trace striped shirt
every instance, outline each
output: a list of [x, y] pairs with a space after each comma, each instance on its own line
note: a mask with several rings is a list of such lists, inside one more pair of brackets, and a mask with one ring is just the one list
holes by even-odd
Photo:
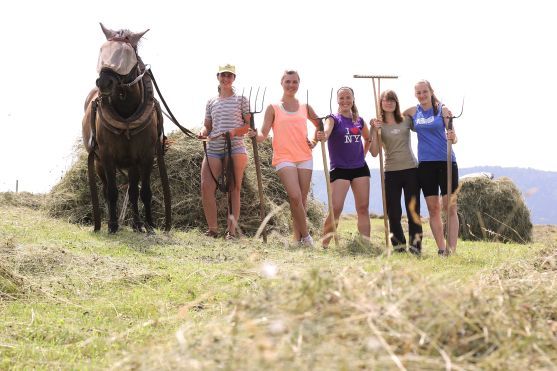
[[[212, 129], [209, 135], [211, 137], [219, 137], [208, 142], [208, 152], [215, 154], [223, 154], [225, 146], [225, 138], [219, 135], [227, 132], [233, 129], [243, 127], [245, 124], [242, 116], [249, 113], [249, 106], [247, 98], [234, 95], [227, 97], [216, 97], [212, 98], [207, 102], [206, 109], [206, 113], [205, 117], [212, 122]], [[244, 137], [234, 137], [232, 140], [232, 150], [245, 147], [244, 141]]]

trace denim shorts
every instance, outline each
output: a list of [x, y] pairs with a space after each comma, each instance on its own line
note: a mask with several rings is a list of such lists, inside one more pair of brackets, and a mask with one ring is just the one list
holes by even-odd
[[[211, 152], [208, 148], [207, 155], [208, 157], [222, 159], [228, 156], [228, 151]], [[242, 146], [241, 147], [237, 147], [232, 149], [231, 153], [232, 155], [241, 154], [247, 154], [246, 147]]]

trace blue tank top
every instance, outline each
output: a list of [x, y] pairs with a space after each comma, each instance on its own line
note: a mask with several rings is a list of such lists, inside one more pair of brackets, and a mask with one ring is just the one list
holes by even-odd
[[[433, 108], [424, 111], [419, 103], [416, 108], [416, 112], [413, 118], [413, 125], [418, 137], [418, 162], [429, 161], [447, 161], [447, 141], [445, 131], [445, 126], [442, 115], [442, 105], [439, 103], [438, 114], [434, 115]], [[456, 158], [453, 151], [451, 151], [451, 162], [456, 162]]]
[[363, 119], [359, 117], [356, 123], [353, 122], [351, 117], [345, 117], [338, 113], [332, 116], [334, 120], [334, 126], [327, 142], [330, 159], [330, 164], [331, 170], [336, 168], [351, 169], [359, 168], [365, 166], [365, 157], [363, 149], [362, 136], [362, 132], [364, 125]]

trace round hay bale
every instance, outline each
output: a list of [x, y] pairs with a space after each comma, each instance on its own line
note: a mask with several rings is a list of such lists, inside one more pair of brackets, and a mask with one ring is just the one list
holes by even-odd
[[465, 240], [511, 241], [521, 243], [526, 243], [532, 241], [532, 231], [533, 227], [530, 217], [530, 212], [527, 207], [520, 192], [510, 178], [503, 177], [492, 180], [486, 177], [473, 177], [471, 178], [461, 179], [458, 197], [458, 212], [460, 220], [460, 237]]
[[[186, 138], [181, 132], [169, 133], [169, 146], [165, 159], [170, 186], [172, 203], [172, 217], [173, 227], [181, 229], [199, 228], [206, 229], [206, 223], [201, 202], [200, 183], [200, 171], [204, 153], [201, 142]], [[83, 147], [76, 149], [76, 160], [73, 166], [47, 196], [46, 208], [51, 216], [65, 219], [73, 223], [91, 224], [92, 218], [90, 195], [87, 179], [87, 158]], [[246, 140], [246, 144], [249, 160], [243, 181], [241, 195], [241, 212], [239, 226], [244, 234], [254, 235], [260, 225], [259, 208], [259, 197], [251, 141]], [[265, 199], [266, 213], [271, 212], [287, 201], [287, 194], [271, 164], [272, 154], [271, 142], [268, 140], [258, 145], [261, 166], [263, 187]], [[151, 178], [153, 197], [153, 217], [157, 225], [162, 226], [164, 222], [164, 209], [162, 189], [156, 163]], [[308, 198], [308, 214], [309, 226], [312, 234], [320, 234], [324, 213], [324, 205], [310, 194]], [[282, 207], [269, 221], [267, 231], [273, 230], [282, 234], [287, 233], [291, 227], [290, 207]], [[217, 199], [219, 226], [222, 230], [226, 225], [227, 203], [226, 195], [217, 190]], [[119, 192], [118, 213], [122, 210], [124, 195], [127, 188], [127, 178], [122, 174], [118, 176]], [[124, 223], [131, 224], [131, 210], [128, 206]], [[103, 226], [106, 225], [106, 205], [101, 210]], [[102, 195], [100, 179], [97, 184]], [[104, 203], [104, 196], [99, 199]], [[139, 200], [140, 210], [142, 205]]]

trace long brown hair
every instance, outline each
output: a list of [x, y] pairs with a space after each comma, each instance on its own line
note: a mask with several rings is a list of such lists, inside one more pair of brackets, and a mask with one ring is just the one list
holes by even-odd
[[342, 87], [337, 90], [337, 98], [338, 100], [338, 95], [342, 90], [346, 90], [350, 91], [351, 94], [353, 99], [353, 103], [351, 108], [352, 118], [353, 122], [357, 122], [359, 117], [359, 113], [356, 105], [355, 102], [354, 92], [352, 88], [348, 87]]
[[438, 113], [438, 106], [440, 102], [440, 101], [436, 96], [432, 87], [429, 81], [424, 79], [419, 81], [414, 85], [417, 85], [421, 83], [422, 83], [426, 84], [431, 93], [431, 101], [433, 109], [434, 114], [437, 115]]
[[385, 114], [385, 113], [382, 107], [381, 101], [385, 100], [389, 100], [397, 102], [396, 103], [394, 114], [394, 117], [397, 124], [399, 124], [403, 121], [403, 117], [400, 110], [400, 106], [398, 97], [394, 91], [392, 90], [386, 90], [381, 93], [380, 98], [381, 116], [384, 120]]

